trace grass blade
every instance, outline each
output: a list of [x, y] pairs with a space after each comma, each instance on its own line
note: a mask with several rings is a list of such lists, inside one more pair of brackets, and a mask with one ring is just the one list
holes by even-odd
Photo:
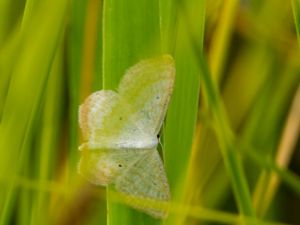
[[[122, 76], [128, 68], [142, 59], [149, 58], [154, 55], [160, 54], [161, 50], [160, 42], [159, 19], [159, 6], [158, 1], [150, 1], [144, 0], [136, 2], [132, 0], [126, 1], [109, 0], [104, 2], [103, 7], [103, 54], [102, 58], [103, 62], [103, 87], [106, 89], [116, 89]], [[124, 205], [111, 202], [109, 191], [107, 195], [108, 219], [108, 224], [110, 225], [139, 223], [150, 224], [156, 224], [157, 221]]]
[[[24, 157], [26, 146], [26, 141], [30, 140], [32, 134], [32, 126], [35, 118], [38, 114], [38, 110], [45, 82], [48, 76], [50, 67], [59, 41], [61, 37], [62, 33], [63, 24], [67, 2], [65, 1], [57, 1], [57, 4], [53, 4], [53, 1], [45, 1], [35, 13], [34, 18], [28, 25], [24, 31], [22, 47], [18, 53], [18, 57], [14, 65], [12, 78], [8, 92], [0, 126], [0, 149], [10, 149], [10, 152], [1, 151], [1, 177], [5, 177], [10, 176], [14, 177], [22, 167], [25, 159]], [[1, 224], [7, 224], [8, 220], [10, 216], [15, 194], [14, 184], [12, 182], [5, 195], [5, 201], [1, 211]], [[44, 14], [43, 7], [49, 8], [47, 12], [51, 15], [57, 15], [54, 17], [49, 17], [48, 14]], [[16, 161], [18, 162], [14, 168], [10, 168]], [[25, 87], [32, 87], [30, 92]], [[50, 41], [47, 39], [51, 37]]]
[[296, 30], [297, 35], [299, 44], [300, 47], [300, 4], [299, 0], [291, 0], [293, 12], [294, 14], [294, 18]]

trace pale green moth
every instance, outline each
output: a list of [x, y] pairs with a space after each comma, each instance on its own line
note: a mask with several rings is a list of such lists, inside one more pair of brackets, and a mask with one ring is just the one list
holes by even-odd
[[[131, 67], [125, 74], [120, 83], [117, 92], [110, 90], [100, 90], [90, 95], [79, 108], [79, 121], [85, 142], [80, 147], [82, 154], [78, 167], [80, 174], [93, 184], [106, 186], [113, 185], [117, 191], [130, 196], [165, 202], [170, 201], [170, 194], [169, 187], [162, 161], [156, 149], [158, 142], [157, 136], [161, 128], [172, 92], [175, 76], [175, 68], [173, 58], [167, 54], [156, 58], [144, 60]], [[146, 202], [143, 206], [132, 203], [128, 203], [133, 207], [143, 211], [152, 216], [158, 218], [164, 218], [167, 214], [166, 210], [153, 209], [147, 208]]]

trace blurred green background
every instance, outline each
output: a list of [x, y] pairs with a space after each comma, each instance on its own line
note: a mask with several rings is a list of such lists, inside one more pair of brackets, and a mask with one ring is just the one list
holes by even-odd
[[[177, 225], [192, 224], [300, 224], [300, 84], [300, 0], [294, 0], [138, 0], [0, 0], [0, 225], [16, 224], [21, 225], [26, 224], [149, 225], [168, 224]], [[130, 208], [113, 192], [89, 184], [77, 174], [77, 164], [80, 154], [78, 150], [81, 139], [78, 123], [78, 105], [92, 92], [102, 88], [115, 89], [125, 70], [140, 60], [167, 53], [172, 54], [176, 63], [176, 79], [174, 91], [162, 132], [162, 154], [172, 194], [169, 217], [162, 222]]]

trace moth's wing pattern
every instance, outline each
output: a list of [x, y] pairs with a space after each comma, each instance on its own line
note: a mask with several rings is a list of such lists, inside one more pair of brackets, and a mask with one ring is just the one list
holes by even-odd
[[90, 149], [109, 148], [113, 149], [122, 148], [144, 147], [153, 143], [153, 137], [144, 132], [145, 131], [136, 124], [137, 118], [132, 112], [132, 107], [122, 100], [116, 92], [109, 90], [102, 90], [91, 94], [79, 108], [79, 123], [82, 130], [83, 136], [86, 142], [84, 146]]
[[118, 100], [118, 96], [115, 92], [108, 90], [106, 91], [103, 90], [92, 93], [90, 96], [88, 96], [82, 105], [80, 105], [79, 110], [79, 125], [82, 131], [83, 136], [85, 141], [86, 141], [92, 138], [94, 130], [103, 126], [103, 119], [109, 112], [117, 102]]
[[[79, 121], [85, 142], [80, 148], [83, 152], [78, 167], [79, 173], [83, 175], [86, 179], [95, 184], [102, 185], [114, 184], [117, 191], [133, 197], [166, 202], [170, 200], [170, 192], [166, 176], [161, 159], [157, 151], [154, 149], [157, 144], [157, 140], [156, 136], [159, 131], [165, 115], [174, 84], [175, 74], [175, 67], [172, 57], [166, 55], [158, 58], [142, 61], [129, 69], [122, 79], [118, 88], [118, 93], [110, 90], [104, 90], [98, 91], [89, 96], [79, 108]], [[164, 218], [167, 214], [167, 210], [154, 209], [150, 207], [147, 202], [133, 200], [130, 205], [147, 213], [157, 218]]]
[[175, 76], [175, 69], [174, 62], [171, 56], [167, 55], [162, 56], [157, 58], [145, 60], [138, 63], [129, 69], [124, 76], [119, 85], [118, 91], [121, 97], [132, 106], [133, 112], [141, 128], [152, 135], [157, 135], [164, 119], [170, 97], [172, 93]]
[[106, 186], [107, 185], [115, 182], [116, 178], [120, 176], [139, 160], [144, 157], [144, 152], [136, 149], [131, 150], [109, 149], [95, 149], [92, 151], [88, 150], [82, 151], [81, 158], [78, 165], [78, 172], [89, 181], [94, 184]]
[[[159, 202], [166, 202], [170, 200], [170, 193], [168, 183], [161, 159], [156, 149], [148, 149], [146, 150], [140, 150], [138, 151], [143, 152], [142, 156], [137, 159], [139, 160], [132, 161], [132, 163], [123, 173], [116, 177], [115, 184], [116, 190], [124, 194], [142, 199], [156, 200]], [[133, 207], [137, 209], [141, 210], [157, 218], [165, 218], [167, 215], [167, 210], [155, 209], [148, 206], [147, 201], [132, 200], [129, 204]]]

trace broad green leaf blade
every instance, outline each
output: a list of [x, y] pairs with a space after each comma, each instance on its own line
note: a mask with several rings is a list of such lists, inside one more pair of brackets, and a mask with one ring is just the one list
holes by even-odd
[[[186, 178], [186, 174], [188, 167], [194, 133], [197, 117], [199, 89], [200, 84], [199, 77], [199, 71], [197, 66], [197, 62], [193, 55], [192, 49], [188, 42], [188, 41], [182, 20], [179, 26], [179, 31], [176, 42], [177, 42], [175, 53], [176, 69], [176, 74], [175, 87], [167, 116], [164, 133], [165, 160], [167, 173], [172, 193], [172, 202], [181, 201], [183, 198]], [[166, 224], [175, 224], [179, 219], [175, 214], [170, 214], [170, 217]]]
[[[103, 87], [106, 89], [116, 89], [121, 78], [127, 69], [142, 59], [150, 58], [154, 55], [160, 54], [159, 12], [159, 4], [157, 0], [153, 1], [142, 0], [142, 1], [109, 0], [103, 2], [103, 28], [102, 32], [103, 36], [103, 53], [102, 57], [103, 67]], [[109, 192], [107, 198], [108, 216], [108, 225], [131, 224], [138, 224], [145, 220], [150, 224], [158, 223], [153, 219], [124, 205], [111, 202]]]
[[149, 2], [144, 0], [138, 2], [130, 1], [123, 1], [109, 0], [104, 2], [103, 7], [103, 82], [105, 89], [116, 88], [120, 80], [126, 69], [138, 61], [158, 54], [161, 52], [160, 47], [159, 16], [159, 5], [157, 0]]
[[160, 21], [161, 42], [163, 52], [172, 53], [175, 51], [176, 39], [177, 29], [178, 5], [177, 7], [176, 1], [164, 0], [160, 0], [159, 3], [160, 11], [159, 9]]

